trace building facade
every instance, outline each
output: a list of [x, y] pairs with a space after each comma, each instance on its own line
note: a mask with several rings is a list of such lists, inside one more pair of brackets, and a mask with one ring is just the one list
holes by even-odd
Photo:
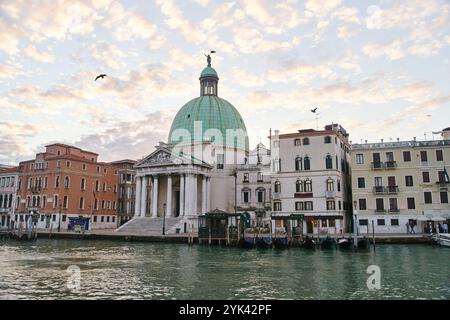
[[450, 217], [449, 191], [448, 166], [450, 159], [450, 129], [445, 129], [442, 134], [442, 140], [426, 141], [403, 141], [359, 144], [353, 144], [351, 154], [352, 178], [352, 189], [354, 201], [354, 213], [357, 217], [358, 227], [361, 233], [372, 232], [372, 223], [376, 233], [407, 233], [412, 227], [415, 233], [424, 233], [434, 232], [437, 225]]
[[19, 172], [17, 167], [4, 167], [0, 169], [0, 228], [12, 228], [11, 223], [15, 214], [16, 204], [17, 198], [18, 176]]
[[118, 226], [120, 226], [132, 219], [134, 215], [135, 209], [135, 204], [136, 171], [133, 166], [138, 162], [134, 160], [127, 159], [125, 160], [116, 161], [109, 163], [116, 167], [119, 171], [119, 197], [117, 210], [118, 218]]
[[[288, 216], [292, 214], [304, 214], [303, 234], [340, 234], [349, 230], [351, 221], [351, 193], [349, 159], [350, 160], [348, 135], [344, 128], [337, 124], [325, 126], [324, 130], [305, 129], [294, 133], [280, 134], [277, 130], [271, 138], [271, 145], [272, 173], [271, 177], [272, 203], [272, 216]], [[272, 228], [283, 227], [283, 220], [278, 219]]]
[[71, 218], [77, 218], [81, 217], [89, 219], [88, 229], [116, 228], [117, 224], [117, 217], [119, 170], [115, 165], [97, 161], [98, 154], [72, 146], [57, 143], [46, 146], [45, 152], [36, 154], [35, 159], [21, 162], [19, 166], [19, 181], [17, 193], [18, 195], [14, 220], [16, 224], [26, 222], [31, 214], [39, 214], [37, 228], [67, 230]]

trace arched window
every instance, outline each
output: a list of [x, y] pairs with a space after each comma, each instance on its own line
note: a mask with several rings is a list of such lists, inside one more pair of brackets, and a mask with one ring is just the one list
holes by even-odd
[[312, 192], [312, 181], [310, 179], [306, 179], [308, 180], [305, 180], [304, 185], [304, 191], [307, 192]]
[[59, 188], [60, 184], [60, 177], [58, 176], [56, 176], [55, 181], [55, 188]]
[[326, 182], [327, 186], [327, 191], [334, 191], [334, 180], [332, 178], [328, 178]]
[[295, 170], [297, 171], [301, 171], [303, 166], [302, 165], [302, 158], [300, 157], [296, 157], [295, 160]]
[[309, 145], [310, 143], [309, 138], [303, 138], [303, 145]]
[[325, 159], [326, 167], [326, 169], [332, 169], [332, 157], [328, 154]]
[[299, 178], [296, 182], [296, 192], [298, 193], [303, 192], [303, 183]]
[[95, 189], [98, 193], [100, 191], [99, 186], [99, 182], [100, 181], [96, 180], [95, 185]]
[[80, 197], [79, 208], [80, 209], [84, 209], [84, 197]]
[[281, 184], [278, 180], [277, 182], [276, 180], [274, 188], [274, 192], [281, 192]]
[[242, 189], [242, 202], [245, 203], [249, 203], [250, 201], [250, 189], [246, 188]]
[[86, 181], [83, 177], [81, 180], [81, 187], [80, 185], [81, 190], [85, 190], [86, 185]]
[[304, 161], [303, 171], [304, 170], [310, 170], [310, 158], [307, 156], [305, 156], [303, 161]]
[[64, 188], [68, 189], [70, 184], [70, 181], [68, 176], [67, 175], [64, 179]]

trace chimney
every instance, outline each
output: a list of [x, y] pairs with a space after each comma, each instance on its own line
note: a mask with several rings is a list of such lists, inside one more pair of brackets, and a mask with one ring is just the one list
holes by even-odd
[[397, 138], [397, 142], [399, 142], [399, 138]]
[[383, 140], [385, 139], [381, 139], [381, 143], [383, 143]]
[[414, 142], [416, 142], [416, 137], [413, 137]]

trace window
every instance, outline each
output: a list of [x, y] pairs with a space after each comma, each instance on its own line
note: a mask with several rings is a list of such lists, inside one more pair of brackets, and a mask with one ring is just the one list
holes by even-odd
[[57, 168], [60, 168], [61, 166], [61, 161], [59, 160], [58, 159], [56, 163], [57, 165], [56, 164]]
[[376, 198], [376, 211], [378, 212], [382, 212], [386, 211], [384, 209], [384, 199], [382, 198]]
[[64, 188], [67, 189], [69, 188], [70, 181], [68, 176], [67, 175], [64, 179]]
[[59, 188], [60, 184], [60, 178], [61, 177], [57, 176], [55, 178], [55, 188]]
[[432, 193], [427, 191], [425, 192], [424, 193], [424, 200], [425, 204], [431, 204], [432, 202]]
[[427, 151], [420, 151], [420, 157], [422, 162], [427, 162]]
[[368, 226], [368, 219], [363, 219], [359, 220], [359, 225], [362, 226]]
[[79, 208], [80, 209], [84, 209], [84, 197], [80, 197]]
[[442, 191], [441, 193], [440, 191], [440, 199], [441, 203], [448, 203], [448, 193], [446, 191]]
[[303, 185], [302, 181], [298, 179], [296, 182], [296, 192], [298, 193], [303, 192]]
[[115, 220], [115, 216], [112, 217], [112, 221], [114, 224]]
[[377, 219], [377, 226], [384, 226], [385, 224], [385, 219]]
[[107, 184], [105, 183], [103, 183], [103, 192], [106, 192], [107, 190]]
[[430, 179], [429, 172], [422, 172], [423, 180], [424, 183], [429, 183], [430, 181]]
[[97, 216], [94, 216], [93, 218], [93, 222], [95, 222], [96, 224], [97, 220]]
[[393, 212], [399, 211], [398, 210], [397, 198], [389, 198], [389, 207], [390, 205], [389, 210]]
[[310, 143], [309, 138], [303, 138], [303, 145], [309, 145]]
[[223, 169], [224, 167], [224, 154], [217, 154], [217, 169]]
[[364, 164], [364, 155], [362, 154], [356, 154], [356, 164]]
[[305, 203], [301, 202], [295, 202], [295, 210], [298, 211], [302, 211], [304, 210], [304, 206], [303, 204]]
[[411, 160], [411, 155], [410, 151], [403, 151], [403, 161], [406, 162], [410, 162]]
[[68, 196], [64, 196], [63, 201], [63, 208], [67, 209], [68, 207]]
[[66, 167], [69, 168], [70, 168], [71, 164], [71, 162], [70, 161], [66, 161]]
[[258, 172], [257, 175], [257, 182], [262, 182], [263, 180], [263, 176], [262, 172]]
[[281, 202], [277, 201], [278, 202], [274, 202], [274, 211], [281, 211], [282, 209]]
[[274, 171], [276, 172], [280, 172], [281, 170], [281, 159], [275, 159], [274, 162]]
[[243, 193], [243, 202], [245, 203], [249, 203], [250, 197], [250, 192], [248, 190], [244, 190]]
[[264, 202], [265, 194], [265, 190], [263, 189], [258, 189], [256, 193], [257, 195], [257, 201], [258, 203], [262, 203]]
[[66, 222], [67, 216], [66, 215], [62, 215], [62, 222]]
[[399, 220], [397, 219], [391, 219], [390, 222], [391, 222], [391, 226], [399, 226]]
[[297, 171], [301, 171], [302, 169], [302, 158], [300, 157], [296, 157], [295, 162], [295, 170]]
[[44, 177], [44, 187], [42, 188], [47, 189], [48, 187], [48, 177], [46, 177], [48, 176]]
[[95, 185], [95, 189], [98, 193], [100, 191], [99, 186], [99, 182], [100, 181], [96, 180]]
[[445, 171], [438, 171], [438, 182], [443, 183], [445, 183], [446, 182]]
[[94, 210], [98, 210], [98, 201], [96, 198], [94, 201]]
[[367, 210], [367, 206], [366, 199], [359, 199], [359, 209], [362, 210]]
[[86, 170], [87, 169], [87, 165], [85, 164], [83, 164], [82, 167], [83, 170]]
[[341, 183], [339, 179], [337, 181], [337, 191], [340, 192], [341, 190]]
[[329, 155], [327, 155], [325, 161], [326, 165], [326, 169], [332, 169], [332, 157]]
[[54, 196], [53, 203], [53, 208], [57, 208], [58, 206], [58, 195], [55, 194]]
[[100, 167], [98, 165], [96, 168], [97, 173], [101, 172], [100, 171]]
[[106, 221], [107, 222], [109, 223], [110, 221], [110, 216], [107, 216]]
[[244, 173], [243, 178], [243, 182], [249, 182], [249, 173]]
[[301, 144], [301, 140], [299, 139], [295, 139], [294, 142], [295, 147], [296, 146], [300, 146]]
[[304, 159], [304, 170], [310, 170], [310, 159], [307, 155]]
[[326, 184], [327, 182], [327, 191], [332, 192], [330, 191], [334, 191], [334, 180], [332, 178], [328, 178]]
[[327, 206], [327, 210], [335, 210], [335, 201], [333, 200], [327, 200], [326, 204]]
[[441, 150], [436, 150], [436, 161], [443, 161], [443, 151]]
[[331, 137], [329, 136], [325, 136], [324, 139], [324, 143], [326, 144], [331, 143]]
[[281, 192], [281, 184], [278, 180], [277, 182], [276, 180], [274, 188], [274, 192]]
[[81, 190], [85, 190], [86, 186], [86, 182], [84, 178], [82, 178], [81, 181]]
[[104, 216], [101, 216], [101, 222], [104, 222]]
[[105, 167], [103, 171], [105, 175], [107, 172], [107, 168], [106, 169]]
[[308, 178], [305, 182], [304, 191], [307, 192], [312, 192], [312, 181], [309, 179]]
[[394, 160], [394, 156], [393, 152], [386, 152], [386, 161], [389, 162], [395, 161]]
[[52, 215], [52, 221], [55, 222], [56, 220], [56, 215]]
[[405, 185], [408, 187], [412, 187], [413, 185], [413, 176], [405, 176]]
[[365, 188], [365, 178], [363, 177], [358, 177], [358, 188]]
[[415, 209], [415, 198], [411, 197], [407, 198], [407, 209]]

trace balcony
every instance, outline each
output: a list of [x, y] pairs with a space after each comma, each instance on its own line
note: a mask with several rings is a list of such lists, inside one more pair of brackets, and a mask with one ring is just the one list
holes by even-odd
[[399, 190], [398, 186], [387, 186], [386, 189], [387, 193], [390, 194], [396, 194], [400, 191]]
[[396, 214], [400, 213], [400, 209], [396, 208], [391, 208], [387, 211], [390, 213], [394, 213]]
[[373, 189], [373, 193], [376, 194], [385, 194], [386, 192], [385, 187], [381, 186], [374, 186]]
[[375, 213], [386, 213], [386, 209], [382, 208], [376, 208], [375, 211]]
[[7, 213], [9, 212], [10, 208], [0, 208], [0, 214]]
[[397, 168], [397, 162], [395, 161], [386, 161], [385, 164], [385, 169], [393, 169]]
[[371, 162], [371, 168], [374, 170], [380, 170], [384, 168], [384, 163], [382, 162]]
[[311, 198], [313, 197], [313, 193], [311, 192], [297, 192], [295, 193], [294, 194], [294, 198]]

